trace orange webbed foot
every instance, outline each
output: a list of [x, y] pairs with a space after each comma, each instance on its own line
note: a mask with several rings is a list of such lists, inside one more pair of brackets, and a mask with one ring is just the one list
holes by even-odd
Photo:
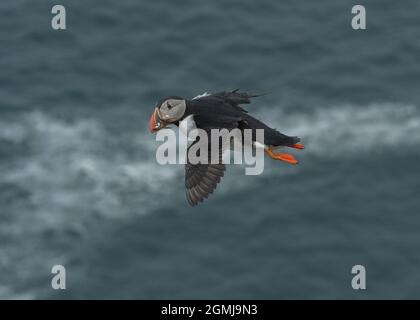
[[289, 146], [289, 147], [297, 149], [304, 149], [304, 145], [299, 143], [296, 143], [296, 144]]
[[292, 155], [283, 153], [272, 153], [274, 152], [270, 149], [267, 149], [266, 152], [272, 159], [276, 160], [280, 160], [293, 165], [297, 164], [298, 162]]

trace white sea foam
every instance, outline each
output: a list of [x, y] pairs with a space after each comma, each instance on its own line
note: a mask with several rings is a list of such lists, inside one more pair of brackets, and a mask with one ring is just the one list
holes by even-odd
[[310, 113], [286, 113], [274, 108], [259, 110], [257, 113], [259, 118], [284, 133], [301, 137], [306, 147], [305, 151], [301, 152], [301, 158], [306, 153], [322, 154], [322, 156], [330, 156], [337, 157], [341, 155], [350, 156], [360, 151], [375, 150], [381, 149], [387, 151], [398, 146], [418, 146], [420, 142], [420, 109], [412, 105], [374, 103], [365, 107], [346, 105], [320, 109]]
[[[95, 224], [95, 219], [124, 219], [134, 214], [143, 214], [165, 206], [167, 202], [158, 201], [162, 193], [173, 201], [186, 204], [182, 190], [183, 170], [174, 166], [159, 166], [155, 160], [156, 141], [149, 135], [138, 133], [120, 136], [113, 134], [98, 120], [92, 118], [66, 121], [42, 112], [29, 112], [10, 121], [0, 120], [0, 147], [3, 154], [10, 148], [12, 162], [4, 158], [0, 161], [0, 175], [4, 195], [2, 199], [0, 233], [4, 239], [9, 239], [9, 245], [4, 246], [0, 261], [0, 266], [6, 273], [13, 272], [15, 278], [7, 280], [0, 289], [0, 297], [33, 298], [32, 294], [24, 295], [14, 289], [14, 282], [30, 281], [33, 270], [43, 269], [57, 259], [57, 252], [45, 252], [38, 249], [40, 235], [55, 231], [59, 232], [68, 231], [72, 234], [86, 234], [86, 228]], [[363, 108], [348, 105], [316, 110], [311, 113], [286, 113], [274, 108], [264, 108], [250, 112], [286, 134], [301, 136], [307, 149], [298, 152], [298, 159], [304, 162], [306, 154], [336, 157], [350, 157], [363, 150], [381, 149], [388, 152], [399, 146], [418, 146], [420, 142], [420, 109], [414, 106], [393, 104], [372, 104]], [[243, 174], [243, 169], [229, 168], [228, 177], [224, 178], [220, 187], [224, 193], [239, 192], [261, 178], [238, 176]], [[287, 174], [299, 172], [298, 168], [285, 167], [284, 171], [275, 169], [276, 174]], [[30, 255], [24, 267], [16, 269], [17, 262]], [[31, 252], [37, 252], [37, 256], [32, 256]]]
[[[8, 121], [0, 120], [0, 150], [4, 156], [0, 160], [0, 186], [2, 194], [0, 234], [3, 239], [8, 239], [8, 244], [4, 246], [0, 260], [0, 266], [5, 274], [13, 274], [13, 278], [2, 279], [3, 285], [0, 289], [0, 297], [35, 298], [30, 294], [14, 291], [14, 283], [29, 283], [34, 271], [47, 270], [61, 254], [52, 249], [47, 251], [39, 250], [38, 246], [44, 236], [56, 232], [63, 235], [83, 236], [96, 224], [97, 219], [124, 219], [131, 215], [142, 215], [162, 206], [162, 202], [157, 201], [160, 192], [170, 197], [177, 187], [170, 182], [182, 172], [173, 167], [161, 167], [154, 160], [153, 148], [155, 144], [152, 136], [133, 134], [131, 140], [127, 135], [119, 136], [110, 133], [100, 121], [93, 119], [79, 119], [75, 121], [66, 121], [43, 112], [30, 112]], [[64, 257], [59, 259], [60, 263], [67, 261]], [[25, 259], [25, 264], [20, 266], [21, 259]]]
[[119, 142], [97, 121], [92, 119], [67, 122], [40, 112], [33, 112], [13, 123], [1, 123], [0, 139], [11, 143], [25, 145], [29, 154], [19, 156], [11, 163], [3, 163], [1, 168], [2, 182], [22, 186], [30, 195], [31, 206], [41, 216], [47, 216], [52, 219], [79, 208], [80, 214], [89, 210], [93, 210], [109, 217], [118, 217], [128, 210], [123, 210], [122, 198], [124, 192], [136, 192], [136, 202], [139, 214], [152, 210], [156, 205], [149, 195], [160, 190], [160, 185], [174, 177], [178, 172], [172, 168], [162, 167], [155, 163], [153, 154], [148, 155], [140, 149], [150, 150], [154, 140], [143, 141], [136, 135], [132, 141], [124, 141], [129, 149], [139, 148], [138, 153], [130, 153], [118, 148]]
[[[158, 146], [152, 136], [138, 133], [132, 135], [131, 141], [124, 138], [123, 144], [117, 137], [107, 131], [100, 121], [93, 119], [81, 119], [71, 122], [56, 118], [42, 112], [31, 112], [14, 121], [0, 123], [0, 140], [17, 145], [24, 145], [29, 153], [18, 157], [11, 163], [3, 163], [0, 168], [3, 182], [17, 185], [29, 192], [31, 207], [48, 221], [58, 219], [70, 212], [74, 215], [74, 206], [78, 207], [81, 215], [91, 210], [107, 217], [121, 217], [130, 204], [138, 207], [138, 213], [148, 212], [161, 205], [153, 199], [161, 190], [163, 184], [167, 195], [178, 191], [170, 181], [174, 178], [182, 180], [183, 171], [171, 166], [160, 166], [155, 162], [154, 152]], [[262, 120], [274, 127], [287, 134], [300, 136], [306, 146], [305, 150], [298, 153], [299, 160], [304, 161], [305, 154], [319, 154], [332, 157], [351, 156], [361, 151], [382, 149], [386, 151], [398, 146], [411, 146], [420, 144], [420, 109], [414, 106], [397, 104], [371, 104], [365, 107], [346, 105], [315, 110], [309, 113], [287, 113], [275, 108], [266, 108], [250, 111]], [[127, 149], [136, 151], [127, 153]], [[127, 192], [131, 197], [124, 197]]]
[[[177, 186], [182, 185], [182, 170], [173, 166], [158, 166], [153, 155], [158, 145], [152, 137], [141, 134], [134, 134], [131, 141], [124, 138], [124, 146], [119, 144], [118, 138], [109, 133], [99, 121], [94, 119], [81, 119], [71, 122], [56, 118], [41, 112], [32, 112], [14, 121], [0, 123], [0, 141], [18, 145], [24, 145], [28, 152], [15, 158], [11, 164], [3, 162], [0, 168], [3, 183], [13, 184], [25, 190], [29, 197], [26, 201], [32, 218], [43, 219], [45, 225], [54, 225], [60, 221], [77, 221], [75, 210], [81, 216], [94, 212], [103, 216], [117, 218], [133, 212], [127, 209], [134, 205], [138, 214], [147, 212], [162, 205], [153, 199], [158, 196], [164, 185], [166, 196], [179, 191], [171, 181], [175, 178], [181, 181]], [[348, 105], [316, 110], [311, 113], [284, 113], [278, 109], [268, 108], [257, 110], [256, 114], [263, 120], [287, 134], [301, 136], [307, 148], [298, 154], [299, 160], [304, 161], [305, 154], [321, 154], [333, 157], [350, 156], [364, 150], [381, 149], [386, 151], [398, 146], [418, 146], [420, 142], [420, 111], [416, 106], [393, 104], [372, 104], [363, 108]], [[139, 151], [135, 153], [124, 151], [128, 149]], [[25, 205], [21, 205], [21, 210], [25, 212]]]

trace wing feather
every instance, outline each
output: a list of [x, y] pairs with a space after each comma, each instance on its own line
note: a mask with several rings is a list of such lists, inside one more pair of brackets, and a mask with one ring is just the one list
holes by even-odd
[[[187, 162], [185, 165], [185, 180], [186, 196], [190, 205], [194, 206], [201, 202], [213, 193], [224, 174], [226, 169], [225, 164], [222, 163], [222, 156], [224, 148], [219, 148], [219, 163], [214, 164], [210, 163], [206, 164], [191, 164], [188, 158], [188, 152], [187, 155]], [[198, 141], [196, 140], [189, 148]]]

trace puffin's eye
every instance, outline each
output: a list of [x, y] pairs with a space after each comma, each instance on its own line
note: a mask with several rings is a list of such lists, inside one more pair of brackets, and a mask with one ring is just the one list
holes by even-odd
[[172, 107], [169, 103], [170, 102], [167, 102], [167, 106], [169, 110], [173, 108]]

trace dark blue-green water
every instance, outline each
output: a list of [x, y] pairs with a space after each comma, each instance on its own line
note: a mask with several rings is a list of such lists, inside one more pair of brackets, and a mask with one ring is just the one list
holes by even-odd
[[[351, 9], [355, 1], [280, 1], [276, 0], [176, 1], [99, 0], [61, 1], [67, 10], [67, 31], [53, 31], [50, 25], [52, 1], [13, 0], [0, 2], [0, 298], [289, 298], [420, 298], [420, 62], [420, 1], [364, 0], [367, 12], [367, 31], [356, 31], [351, 28]], [[173, 94], [189, 98], [201, 93], [238, 88], [271, 94], [258, 98], [248, 108], [249, 112], [285, 133], [300, 136], [307, 149], [293, 152], [300, 162], [297, 167], [267, 160], [261, 176], [244, 176], [244, 167], [231, 165], [212, 198], [192, 209], [185, 200], [182, 165], [159, 166], [155, 160], [156, 138], [148, 132], [148, 118], [157, 99]], [[63, 264], [67, 271], [67, 290], [55, 291], [50, 287], [52, 265]], [[351, 286], [351, 268], [360, 263], [367, 269], [367, 291], [354, 291]]]

